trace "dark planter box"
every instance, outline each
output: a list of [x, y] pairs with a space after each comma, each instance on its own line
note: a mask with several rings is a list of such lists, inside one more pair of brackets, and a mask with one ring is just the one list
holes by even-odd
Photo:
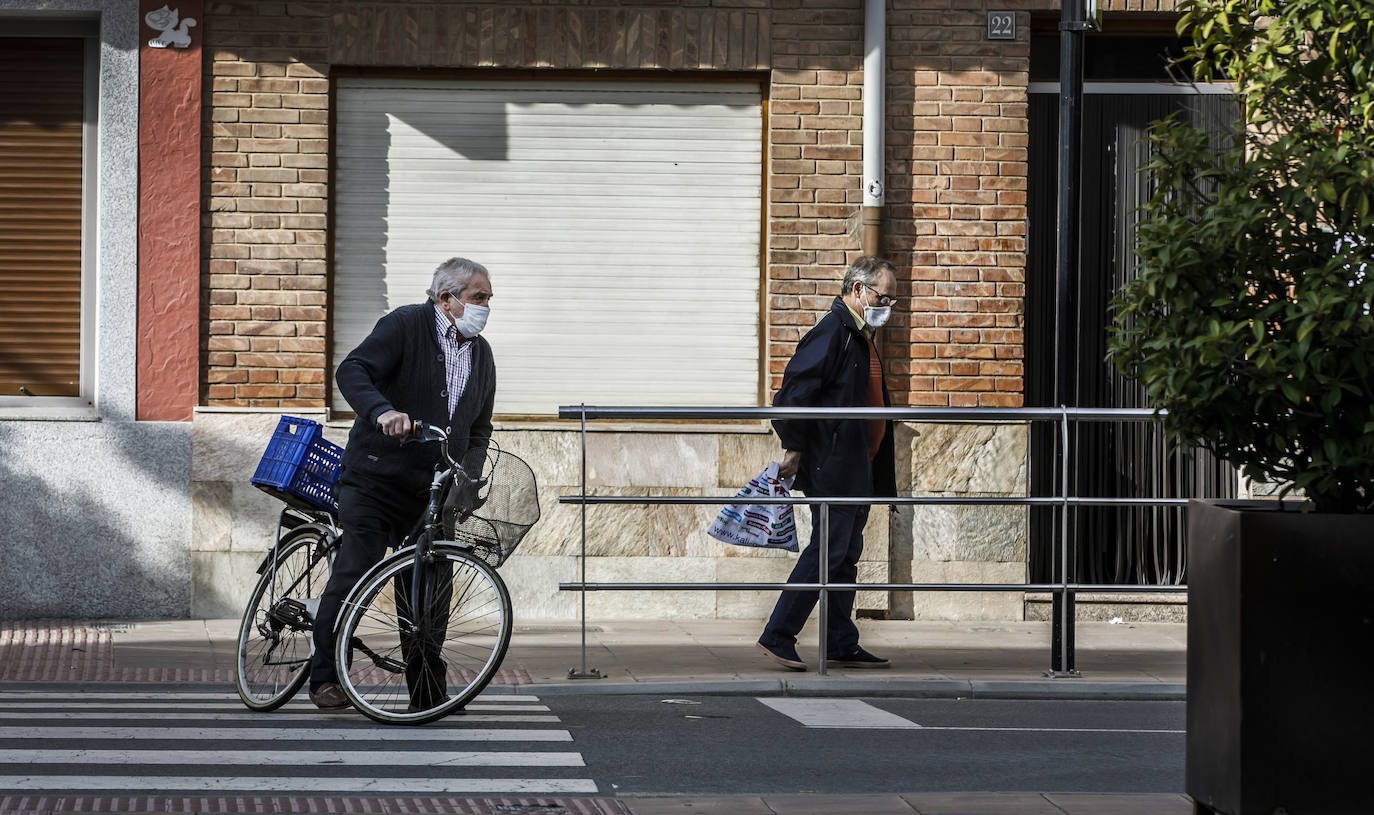
[[1374, 734], [1374, 516], [1301, 513], [1291, 501], [1284, 510], [1275, 502], [1190, 502], [1188, 509], [1187, 745], [1186, 789], [1200, 813], [1251, 814], [1374, 813], [1374, 771], [1367, 754]]

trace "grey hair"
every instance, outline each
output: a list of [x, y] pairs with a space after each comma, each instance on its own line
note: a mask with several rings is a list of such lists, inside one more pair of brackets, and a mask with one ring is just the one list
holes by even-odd
[[430, 288], [426, 292], [431, 301], [437, 303], [442, 292], [446, 291], [461, 292], [468, 284], [474, 274], [479, 274], [490, 279], [490, 274], [484, 266], [473, 261], [458, 256], [442, 262], [435, 270]]
[[881, 272], [885, 270], [896, 275], [896, 270], [892, 263], [885, 259], [877, 256], [865, 256], [857, 259], [849, 266], [845, 273], [842, 284], [842, 294], [846, 294], [851, 291], [856, 281], [872, 286]]

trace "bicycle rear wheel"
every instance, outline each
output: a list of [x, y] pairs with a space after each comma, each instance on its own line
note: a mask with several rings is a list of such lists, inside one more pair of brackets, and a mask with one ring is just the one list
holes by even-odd
[[324, 535], [314, 528], [290, 534], [279, 546], [275, 564], [265, 569], [250, 598], [241, 623], [237, 647], [236, 686], [242, 702], [251, 710], [265, 712], [275, 710], [294, 696], [306, 680], [312, 648], [311, 604], [306, 602], [322, 595], [329, 576], [333, 550], [326, 546]]
[[336, 642], [336, 660], [343, 690], [357, 709], [379, 723], [425, 724], [460, 709], [487, 686], [499, 668], [510, 642], [512, 610], [507, 588], [493, 567], [456, 546], [436, 544], [421, 569], [420, 599], [411, 598], [416, 552], [407, 548], [388, 557], [344, 601]]

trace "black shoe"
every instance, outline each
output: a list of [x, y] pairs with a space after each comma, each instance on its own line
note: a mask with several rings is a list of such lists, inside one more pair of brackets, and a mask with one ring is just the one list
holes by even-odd
[[876, 656], [866, 651], [860, 647], [856, 646], [853, 650], [844, 655], [827, 657], [827, 666], [850, 668], [890, 668], [890, 663], [888, 659]]
[[794, 645], [770, 646], [757, 641], [756, 648], [775, 663], [794, 671], [805, 671], [807, 667], [805, 663], [801, 661]]
[[309, 698], [317, 707], [323, 710], [340, 710], [350, 706], [349, 700], [337, 683], [323, 683], [317, 689], [309, 691]]

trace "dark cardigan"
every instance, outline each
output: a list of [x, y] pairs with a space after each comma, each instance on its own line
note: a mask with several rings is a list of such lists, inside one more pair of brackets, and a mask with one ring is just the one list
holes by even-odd
[[406, 490], [422, 490], [428, 485], [440, 454], [438, 444], [412, 444], [404, 446], [379, 431], [376, 419], [388, 410], [399, 410], [412, 418], [450, 429], [450, 451], [462, 461], [476, 462], [492, 434], [491, 418], [496, 381], [495, 367], [490, 346], [481, 336], [472, 339], [472, 370], [465, 389], [451, 417], [447, 411], [445, 357], [436, 337], [436, 315], [433, 303], [427, 302], [400, 307], [382, 317], [368, 336], [340, 364], [335, 375], [339, 389], [356, 414], [343, 457], [341, 479], [362, 486], [372, 479], [392, 483]]

